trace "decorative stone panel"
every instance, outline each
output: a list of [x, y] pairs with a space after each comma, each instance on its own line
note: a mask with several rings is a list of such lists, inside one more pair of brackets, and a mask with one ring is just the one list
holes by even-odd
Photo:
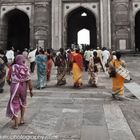
[[128, 4], [119, 4], [115, 6], [115, 12], [114, 21], [115, 25], [128, 25], [129, 23], [129, 15], [128, 8]]

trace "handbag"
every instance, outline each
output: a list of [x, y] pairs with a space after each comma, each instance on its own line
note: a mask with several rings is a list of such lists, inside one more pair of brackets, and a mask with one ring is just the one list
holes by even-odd
[[116, 77], [116, 69], [115, 68], [111, 68], [113, 69], [109, 72], [109, 76], [112, 77]]
[[[110, 71], [109, 71], [109, 77], [113, 78], [113, 77], [116, 77], [116, 74], [117, 72], [116, 72], [115, 64], [110, 68]], [[115, 63], [115, 62], [114, 62]]]

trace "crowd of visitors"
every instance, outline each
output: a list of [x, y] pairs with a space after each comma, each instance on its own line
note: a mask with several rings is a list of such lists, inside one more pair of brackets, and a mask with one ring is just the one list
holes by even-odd
[[[70, 48], [64, 51], [64, 48], [60, 48], [58, 52], [54, 56], [52, 51], [50, 49], [44, 50], [42, 48], [36, 49], [31, 48], [29, 52], [25, 47], [24, 51], [21, 53], [18, 49], [15, 53], [13, 47], [5, 53], [3, 50], [0, 50], [0, 93], [3, 93], [4, 89], [5, 78], [10, 86], [10, 97], [9, 102], [7, 108], [7, 116], [14, 120], [15, 123], [13, 128], [17, 129], [19, 124], [24, 124], [24, 115], [26, 103], [27, 92], [28, 86], [30, 92], [31, 98], [33, 95], [32, 90], [33, 88], [31, 80], [31, 74], [36, 72], [37, 76], [36, 88], [40, 90], [47, 87], [47, 82], [51, 81], [51, 73], [53, 65], [57, 68], [57, 86], [61, 86], [66, 84], [67, 82], [66, 78], [66, 74], [73, 74], [73, 85], [75, 88], [79, 88], [83, 85], [82, 78], [83, 72], [88, 72], [89, 78], [88, 84], [96, 88], [98, 87], [99, 72], [102, 71], [109, 75], [108, 76], [112, 78], [112, 97], [116, 99], [121, 99], [124, 95], [124, 83], [125, 79], [129, 80], [131, 79], [128, 71], [126, 68], [126, 63], [121, 58], [121, 52], [109, 51], [104, 47], [102, 49], [98, 47], [93, 50], [92, 48], [88, 47], [83, 51], [80, 50], [78, 46], [74, 48]], [[6, 67], [8, 68], [8, 73], [6, 77]], [[19, 110], [21, 113], [20, 118], [18, 115]], [[29, 63], [29, 68], [27, 67], [27, 63]], [[34, 70], [36, 66], [36, 71]]]

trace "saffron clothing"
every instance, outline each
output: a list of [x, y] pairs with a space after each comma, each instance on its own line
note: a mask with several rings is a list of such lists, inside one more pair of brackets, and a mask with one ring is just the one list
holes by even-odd
[[73, 73], [74, 87], [78, 87], [82, 86], [82, 78], [83, 64], [83, 58], [81, 54], [79, 53], [73, 53], [73, 64], [72, 71]]
[[11, 84], [10, 85], [10, 99], [8, 104], [6, 113], [7, 117], [13, 118], [14, 116], [17, 117], [18, 117], [18, 113], [21, 109], [21, 107], [25, 107], [26, 105], [27, 89], [28, 82], [30, 79], [31, 78], [30, 75], [28, 67], [25, 64], [25, 59], [23, 55], [17, 55], [16, 59], [16, 63], [12, 65], [9, 69], [8, 73], [7, 80], [9, 80]]
[[[116, 72], [116, 77], [113, 77], [112, 80], [112, 86], [113, 94], [116, 94], [114, 95], [118, 94], [123, 96], [124, 94], [124, 83], [125, 79], [120, 75], [117, 73]], [[124, 66], [125, 64], [125, 62], [124, 61], [115, 59], [116, 60], [112, 60], [111, 62], [111, 66], [112, 65], [116, 68], [121, 67], [119, 66]]]

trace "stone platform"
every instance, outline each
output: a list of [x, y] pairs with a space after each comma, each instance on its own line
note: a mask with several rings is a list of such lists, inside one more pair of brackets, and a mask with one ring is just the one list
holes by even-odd
[[[128, 64], [128, 69], [130, 70], [132, 78], [133, 79], [131, 83], [125, 83], [125, 94], [128, 100], [120, 101], [113, 100], [111, 96], [111, 81], [105, 73], [101, 72], [99, 76], [99, 81], [98, 88], [93, 88], [88, 85], [88, 73], [84, 73], [83, 77], [83, 81], [84, 85], [81, 89], [77, 89], [73, 88], [72, 75], [67, 75], [67, 83], [65, 86], [57, 87], [56, 84], [56, 69], [54, 68], [52, 76], [52, 80], [48, 82], [48, 86], [44, 89], [40, 90], [34, 89], [34, 94], [33, 98], [28, 97], [28, 104], [25, 116], [26, 123], [17, 130], [13, 130], [11, 127], [12, 125], [12, 121], [5, 117], [5, 112], [8, 100], [9, 100], [9, 89], [8, 85], [5, 85], [5, 92], [2, 94], [0, 94], [0, 140], [8, 140], [12, 139], [17, 140], [68, 140], [140, 140], [140, 100], [139, 102], [140, 94], [140, 68], [139, 57], [130, 57], [125, 56], [124, 60], [125, 59]], [[36, 78], [36, 74], [32, 74], [32, 79], [35, 87]]]

